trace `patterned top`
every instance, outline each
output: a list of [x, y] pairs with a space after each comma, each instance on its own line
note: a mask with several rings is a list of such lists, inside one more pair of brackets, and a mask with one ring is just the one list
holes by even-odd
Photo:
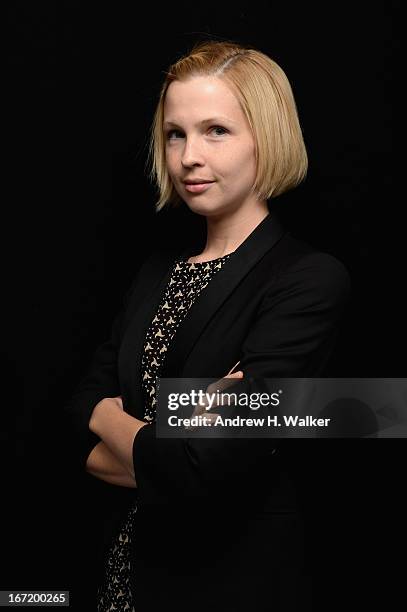
[[[144, 420], [151, 422], [155, 420], [156, 412], [156, 384], [170, 343], [191, 306], [213, 277], [223, 266], [233, 253], [206, 262], [190, 263], [178, 258], [173, 265], [170, 278], [156, 313], [147, 331], [141, 363], [141, 374], [145, 405]], [[133, 503], [118, 534], [113, 540], [107, 555], [103, 581], [97, 588], [97, 612], [136, 612], [137, 594], [131, 592], [129, 579], [131, 569], [130, 554], [134, 533], [134, 525], [137, 503]]]
[[156, 380], [163, 363], [170, 342], [174, 336], [179, 325], [185, 317], [189, 309], [213, 276], [220, 270], [231, 254], [206, 262], [192, 263], [179, 259], [174, 263], [170, 279], [155, 316], [147, 332], [142, 359], [142, 384], [144, 392], [145, 404], [144, 420], [149, 421], [155, 420], [156, 412]]

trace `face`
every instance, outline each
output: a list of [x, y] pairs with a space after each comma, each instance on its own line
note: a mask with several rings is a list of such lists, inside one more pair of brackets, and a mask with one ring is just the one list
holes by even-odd
[[[164, 105], [164, 131], [167, 169], [177, 192], [190, 209], [197, 213], [210, 216], [234, 211], [243, 206], [248, 205], [256, 198], [249, 193], [256, 175], [255, 150], [255, 143], [247, 120], [234, 93], [221, 79], [214, 77], [194, 77], [185, 82], [175, 81], [168, 88]], [[184, 183], [197, 179], [212, 182], [193, 186]]]

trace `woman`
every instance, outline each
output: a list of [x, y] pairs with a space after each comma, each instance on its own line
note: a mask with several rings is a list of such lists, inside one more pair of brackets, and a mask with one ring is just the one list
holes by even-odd
[[204, 42], [170, 67], [162, 88], [154, 120], [151, 144], [153, 175], [159, 187], [158, 211], [167, 205], [187, 205], [191, 211], [206, 218], [206, 244], [200, 253], [193, 248], [156, 251], [141, 267], [114, 322], [110, 339], [97, 349], [91, 366], [68, 405], [69, 414], [81, 441], [82, 465], [89, 473], [112, 484], [134, 488], [134, 501], [107, 554], [104, 581], [99, 590], [98, 610], [154, 611], [163, 609], [194, 610], [306, 610], [306, 586], [302, 572], [302, 533], [294, 493], [273, 439], [160, 438], [156, 436], [157, 381], [161, 378], [225, 378], [237, 379], [243, 390], [253, 389], [260, 378], [320, 376], [335, 343], [336, 327], [349, 296], [349, 276], [340, 261], [291, 236], [269, 209], [268, 200], [296, 186], [307, 174], [307, 156], [291, 88], [283, 69], [262, 52], [231, 42]]

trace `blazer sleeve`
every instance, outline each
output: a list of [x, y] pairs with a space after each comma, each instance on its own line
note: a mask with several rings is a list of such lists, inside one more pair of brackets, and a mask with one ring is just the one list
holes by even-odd
[[[239, 369], [243, 370], [245, 377], [227, 391], [255, 393], [258, 378], [318, 376], [322, 366], [330, 352], [335, 335], [335, 327], [341, 317], [350, 295], [350, 278], [344, 265], [329, 254], [315, 253], [303, 257], [297, 262], [275, 276], [261, 303], [250, 331], [241, 348]], [[157, 438], [154, 424], [139, 430], [133, 442], [133, 463], [140, 501], [149, 504], [159, 503], [170, 498], [181, 503], [187, 498], [204, 498], [211, 493], [228, 497], [233, 490], [245, 490], [261, 476], [262, 469], [270, 463], [264, 460], [273, 454], [279, 442], [270, 438], [245, 439], [193, 438], [175, 439]]]
[[256, 321], [242, 346], [240, 367], [247, 376], [268, 378], [289, 377], [312, 377], [320, 374], [333, 348], [338, 331], [338, 325], [350, 298], [350, 277], [344, 265], [334, 257], [326, 253], [314, 253], [303, 257], [278, 275], [263, 300], [258, 311]]
[[106, 397], [114, 397], [120, 395], [120, 388], [117, 363], [123, 325], [128, 303], [140, 274], [140, 269], [123, 298], [121, 307], [115, 317], [111, 326], [109, 337], [96, 348], [90, 361], [87, 371], [74, 389], [73, 393], [63, 407], [63, 418], [66, 424], [75, 448], [73, 460], [78, 462], [78, 468], [84, 471], [89, 454], [101, 439], [89, 429], [89, 421], [93, 410], [97, 403]]

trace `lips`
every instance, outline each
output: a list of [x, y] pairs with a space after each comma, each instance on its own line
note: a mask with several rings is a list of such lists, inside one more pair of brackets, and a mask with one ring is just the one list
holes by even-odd
[[183, 183], [185, 184], [185, 188], [188, 192], [195, 193], [200, 193], [206, 191], [213, 183], [213, 181], [209, 182], [195, 183]]
[[197, 179], [187, 179], [183, 181], [184, 183], [189, 184], [196, 184], [209, 183], [213, 182], [212, 180], [200, 178], [195, 178]]

